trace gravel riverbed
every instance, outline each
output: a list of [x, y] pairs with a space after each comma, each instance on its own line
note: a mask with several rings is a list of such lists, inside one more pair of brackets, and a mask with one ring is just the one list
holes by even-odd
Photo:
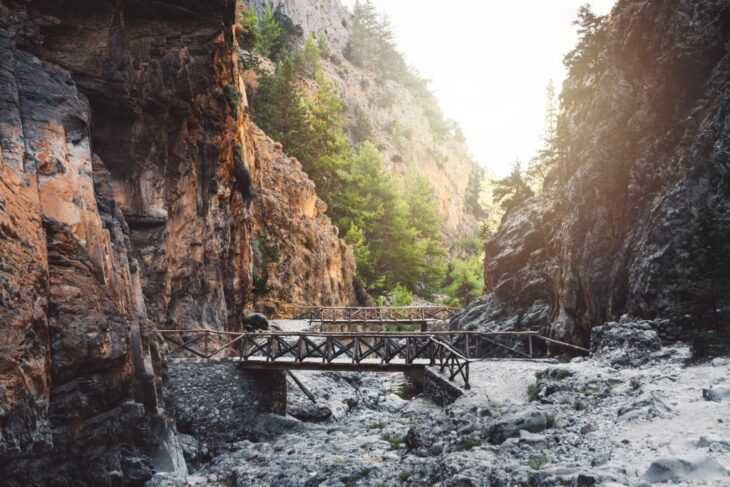
[[380, 485], [503, 486], [524, 485], [537, 486], [650, 485], [654, 484], [730, 486], [730, 360], [720, 358], [697, 365], [686, 366], [690, 351], [686, 346], [661, 347], [655, 333], [638, 324], [614, 324], [604, 330], [605, 347], [597, 347], [591, 359], [578, 358], [569, 363], [510, 361], [482, 361], [471, 364], [472, 388], [452, 404], [441, 408], [407, 385], [397, 375], [321, 372], [297, 372], [297, 376], [318, 398], [315, 406], [293, 384], [289, 385], [289, 417], [268, 416], [265, 436], [232, 442], [207, 461], [192, 467], [189, 476], [159, 474], [148, 486], [359, 486]]

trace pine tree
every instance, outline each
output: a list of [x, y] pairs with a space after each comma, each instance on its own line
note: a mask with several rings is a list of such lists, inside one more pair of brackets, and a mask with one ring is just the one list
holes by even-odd
[[317, 73], [315, 77], [317, 84], [317, 93], [315, 98], [307, 101], [310, 118], [309, 139], [307, 145], [308, 155], [302, 155], [302, 162], [307, 172], [316, 184], [320, 195], [330, 208], [329, 214], [335, 221], [345, 214], [340, 204], [343, 188], [343, 173], [349, 172], [351, 161], [351, 150], [343, 126], [344, 121], [342, 112], [343, 108], [338, 94], [334, 86], [321, 73]]
[[289, 55], [285, 55], [278, 64], [275, 79], [274, 91], [275, 97], [274, 122], [271, 127], [269, 135], [283, 144], [292, 155], [300, 159], [307, 160], [311, 159], [308, 144], [308, 139], [310, 135], [310, 116], [304, 102], [304, 98], [299, 87], [294, 63]]
[[546, 88], [546, 100], [544, 124], [542, 139], [543, 145], [537, 156], [533, 158], [530, 162], [527, 173], [528, 178], [533, 189], [538, 189], [542, 187], [543, 183], [547, 176], [548, 172], [554, 168], [558, 162], [559, 158], [559, 144], [558, 135], [559, 113], [559, 107], [553, 81], [550, 80]]
[[239, 24], [243, 32], [240, 43], [242, 49], [251, 50], [255, 48], [258, 42], [258, 26], [259, 20], [253, 8], [244, 5], [239, 15]]
[[317, 40], [317, 46], [319, 50], [321, 57], [326, 58], [330, 57], [331, 53], [331, 49], [329, 43], [328, 38], [326, 34], [321, 34]]
[[301, 73], [308, 77], [314, 77], [320, 68], [320, 50], [313, 36], [311, 34], [306, 37], [304, 46], [297, 52], [297, 67]]
[[259, 19], [258, 28], [258, 42], [257, 46], [259, 51], [263, 55], [273, 60], [277, 60], [285, 51], [286, 37], [281, 25], [272, 10], [270, 5], [267, 6], [263, 17]]
[[579, 40], [576, 47], [565, 56], [564, 63], [572, 74], [581, 73], [589, 73], [597, 69], [601, 61], [601, 56], [606, 34], [607, 17], [594, 14], [589, 4], [583, 4], [578, 11], [578, 18], [572, 23], [578, 27], [578, 32]]
[[438, 288], [446, 272], [446, 264], [445, 259], [447, 252], [441, 236], [440, 228], [442, 224], [442, 219], [439, 214], [433, 187], [428, 180], [417, 174], [411, 173], [406, 176], [407, 183], [403, 189], [404, 197], [408, 212], [408, 226], [415, 231], [415, 248], [410, 252], [414, 252], [417, 263], [412, 272], [402, 277], [406, 282], [411, 283], [413, 289], [424, 297], [431, 297]]
[[355, 65], [361, 67], [367, 67], [372, 66], [377, 57], [378, 46], [379, 17], [375, 7], [370, 0], [361, 1], [357, 0], [354, 6], [350, 32], [350, 37], [345, 52], [345, 56]]
[[499, 203], [506, 213], [513, 208], [530, 197], [534, 196], [533, 192], [523, 175], [520, 161], [518, 159], [513, 165], [510, 175], [494, 183], [493, 195], [495, 202]]

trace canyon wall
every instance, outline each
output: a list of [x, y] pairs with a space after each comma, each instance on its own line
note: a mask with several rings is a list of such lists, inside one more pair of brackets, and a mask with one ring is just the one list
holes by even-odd
[[256, 131], [257, 158], [262, 164], [262, 181], [253, 199], [254, 223], [253, 261], [254, 267], [254, 308], [268, 316], [294, 317], [313, 305], [332, 306], [347, 306], [355, 304], [355, 265], [353, 251], [338, 235], [338, 230], [326, 214], [326, 204], [316, 195], [314, 183], [305, 174], [300, 163], [283, 152], [281, 145], [272, 141], [260, 131]]
[[[301, 304], [350, 301], [354, 268], [350, 250], [336, 237], [304, 174], [275, 169], [286, 157], [254, 127], [245, 113], [245, 90], [240, 78], [234, 30], [236, 3], [232, 0], [97, 3], [92, 1], [1, 1], [0, 6], [0, 337], [0, 478], [9, 485], [141, 485], [155, 470], [184, 468], [175, 447], [175, 429], [159, 393], [165, 369], [155, 328], [235, 330], [242, 329], [245, 311], [253, 309], [254, 233], [268, 224], [267, 215], [287, 215], [291, 201], [275, 201], [259, 216], [253, 200], [290, 186], [304, 186], [302, 200], [286, 223], [295, 232], [306, 226], [317, 246], [296, 267], [299, 277], [280, 281]], [[326, 271], [327, 282], [315, 292], [306, 287]]]
[[561, 160], [548, 178], [543, 193], [505, 214], [501, 229], [486, 246], [486, 296], [454, 321], [454, 327], [476, 322], [488, 327], [505, 326], [539, 329], [559, 339], [586, 345], [593, 326], [628, 315], [649, 319], [667, 330], [666, 336], [680, 338], [697, 329], [711, 334], [725, 332], [730, 306], [727, 296], [730, 274], [728, 199], [730, 162], [730, 9], [726, 1], [620, 0], [601, 32], [602, 41], [590, 49], [581, 68], [572, 69], [563, 87], [561, 122]]
[[367, 137], [383, 155], [389, 173], [406, 183], [409, 175], [416, 174], [426, 178], [433, 186], [439, 210], [444, 220], [442, 231], [447, 241], [455, 240], [475, 231], [478, 222], [475, 216], [477, 197], [472, 188], [480, 188], [471, 178], [482, 179], [483, 171], [470, 155], [465, 140], [448, 129], [440, 134], [433, 128], [423, 105], [403, 82], [382, 78], [370, 70], [355, 66], [343, 55], [350, 36], [351, 14], [339, 0], [246, 0], [246, 4], [252, 6], [260, 16], [268, 5], [290, 18], [294, 25], [301, 28], [302, 36], [291, 39], [295, 45], [301, 45], [309, 33], [317, 38], [326, 37], [331, 49], [331, 55], [322, 58], [321, 67], [326, 78], [334, 84], [340, 94], [351, 136], [359, 123], [369, 125], [370, 132]]

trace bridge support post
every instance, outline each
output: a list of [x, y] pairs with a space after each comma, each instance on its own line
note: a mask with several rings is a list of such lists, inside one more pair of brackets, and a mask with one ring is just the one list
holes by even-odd
[[262, 392], [262, 403], [259, 408], [281, 415], [286, 415], [287, 409], [287, 389], [286, 372], [283, 370], [252, 370], [246, 371], [252, 375], [257, 385], [258, 390]]

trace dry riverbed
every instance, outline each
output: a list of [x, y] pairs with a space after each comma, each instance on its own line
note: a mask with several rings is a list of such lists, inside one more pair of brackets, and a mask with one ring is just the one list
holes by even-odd
[[451, 405], [441, 408], [422, 396], [404, 399], [411, 389], [399, 379], [376, 374], [301, 372], [297, 374], [319, 401], [315, 406], [295, 387], [289, 385], [290, 412], [300, 418], [268, 418], [267, 437], [234, 442], [188, 476], [158, 475], [148, 484], [152, 486], [224, 485], [255, 486], [457, 485], [461, 486], [566, 485], [651, 485], [656, 484], [725, 486], [730, 484], [730, 361], [721, 358], [699, 365], [686, 366], [690, 351], [686, 346], [661, 347], [653, 332], [636, 323], [608, 327], [593, 357], [564, 364], [517, 361], [484, 361], [472, 363], [472, 388]]

